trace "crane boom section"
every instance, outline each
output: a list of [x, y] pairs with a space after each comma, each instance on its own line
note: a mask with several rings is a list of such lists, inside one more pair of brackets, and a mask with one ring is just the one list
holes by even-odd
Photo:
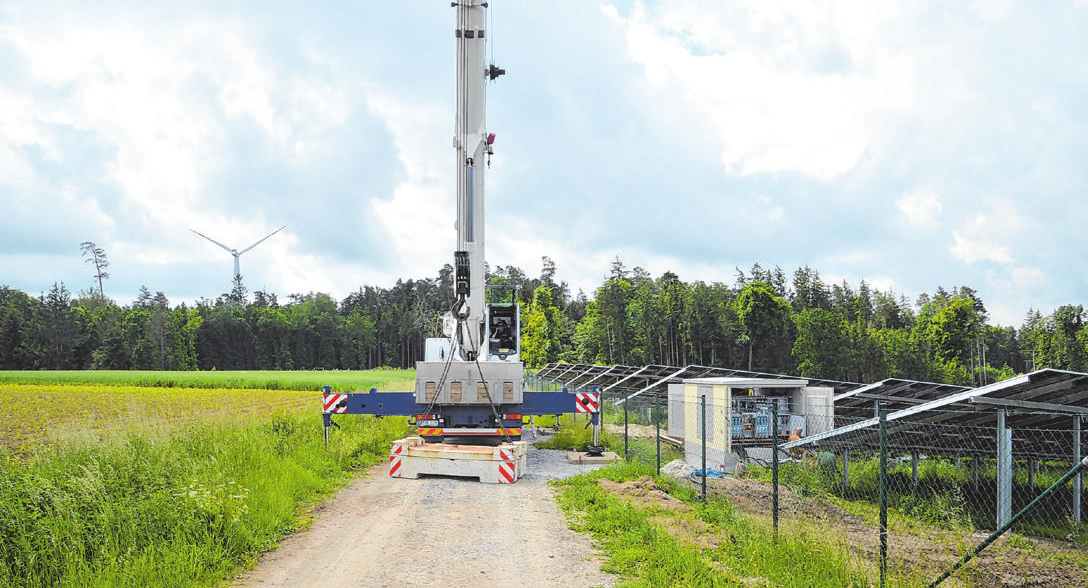
[[467, 298], [468, 316], [462, 325], [476, 345], [464, 339], [463, 344], [474, 347], [479, 344], [481, 328], [484, 318], [485, 284], [485, 222], [484, 215], [486, 158], [490, 150], [487, 138], [485, 114], [487, 73], [486, 60], [486, 38], [487, 2], [480, 0], [464, 0], [457, 3], [456, 26], [456, 110], [454, 147], [456, 152], [457, 180], [457, 248], [467, 253], [470, 273], [469, 294]]

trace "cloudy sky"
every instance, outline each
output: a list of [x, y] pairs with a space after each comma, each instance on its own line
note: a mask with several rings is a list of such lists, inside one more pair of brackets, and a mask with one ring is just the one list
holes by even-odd
[[[658, 276], [672, 270], [684, 280], [734, 282], [735, 268], [811, 266], [828, 282], [860, 282], [908, 296], [964, 285], [977, 289], [996, 324], [1019, 326], [1030, 307], [1049, 313], [1060, 304], [1088, 304], [1085, 222], [1088, 217], [1088, 2], [955, 1], [491, 0], [490, 55], [507, 73], [488, 89], [488, 129], [498, 135], [487, 183], [488, 262], [539, 274], [545, 254], [556, 261], [559, 278], [592, 293], [616, 258]], [[241, 250], [284, 224], [287, 228], [240, 258], [246, 287], [280, 294], [321, 291], [340, 298], [364, 285], [390, 286], [398, 278], [433, 277], [452, 257], [454, 244], [453, 55], [454, 10], [444, 1], [212, 2], [0, 0], [0, 283], [36, 295], [62, 280], [74, 293], [94, 286], [93, 271], [81, 258], [80, 242], [92, 241], [105, 249], [111, 263], [105, 292], [121, 304], [131, 303], [143, 285], [176, 303], [226, 293], [233, 273], [232, 255], [190, 232], [191, 228]]]

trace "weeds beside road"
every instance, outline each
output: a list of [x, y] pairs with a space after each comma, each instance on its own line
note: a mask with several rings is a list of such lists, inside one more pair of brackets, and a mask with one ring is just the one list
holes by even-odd
[[304, 508], [346, 483], [358, 469], [386, 460], [390, 441], [407, 432], [405, 418], [354, 417], [341, 419], [328, 451], [324, 449], [319, 394], [313, 392], [139, 388], [134, 386], [84, 385], [0, 384], [0, 432], [6, 444], [0, 447], [0, 586], [38, 587], [69, 586], [215, 586], [306, 522]]
[[386, 458], [390, 440], [404, 433], [404, 419], [377, 421], [363, 418], [346, 421], [331, 452], [324, 451], [319, 418], [281, 413], [257, 423], [222, 423], [192, 424], [165, 437], [141, 432], [104, 444], [55, 447], [22, 461], [6, 456], [0, 471], [0, 585], [35, 587], [58, 586], [168, 586], [213, 585], [297, 528], [299, 509], [343, 484], [355, 469]]

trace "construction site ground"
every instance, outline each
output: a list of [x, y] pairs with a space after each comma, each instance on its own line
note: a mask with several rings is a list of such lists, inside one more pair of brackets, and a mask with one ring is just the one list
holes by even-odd
[[407, 479], [388, 478], [386, 465], [376, 466], [315, 511], [311, 527], [288, 538], [233, 584], [240, 587], [270, 587], [443, 586], [507, 585], [550, 587], [559, 586], [612, 586], [616, 579], [600, 570], [601, 559], [587, 538], [571, 530], [557, 505], [548, 480], [571, 476], [602, 466], [566, 464], [566, 452], [529, 449], [527, 473], [515, 484], [484, 484], [473, 479], [442, 476]]

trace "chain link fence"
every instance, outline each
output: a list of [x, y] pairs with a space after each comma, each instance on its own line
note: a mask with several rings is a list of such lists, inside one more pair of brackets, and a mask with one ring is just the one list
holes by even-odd
[[1086, 450], [1080, 416], [1053, 413], [989, 411], [914, 411], [909, 418], [856, 416], [834, 416], [829, 406], [802, 406], [789, 398], [722, 397], [676, 393], [631, 395], [605, 392], [602, 397], [602, 434], [611, 435], [627, 460], [654, 465], [658, 471], [693, 484], [707, 500], [726, 501], [745, 515], [770, 520], [780, 532], [821, 535], [887, 586], [1088, 586], [1088, 538], [1080, 460]]

